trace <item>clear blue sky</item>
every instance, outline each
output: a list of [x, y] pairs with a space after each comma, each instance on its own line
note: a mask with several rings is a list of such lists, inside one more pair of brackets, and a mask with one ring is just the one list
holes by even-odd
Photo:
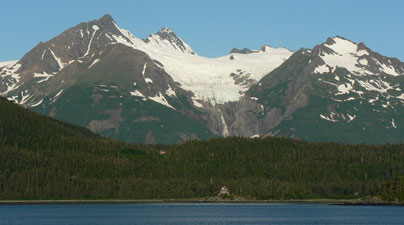
[[310, 48], [325, 41], [327, 37], [340, 35], [356, 42], [363, 42], [372, 49], [384, 55], [398, 58], [404, 61], [404, 1], [395, 0], [317, 0], [313, 1], [293, 0], [274, 1], [264, 0], [165, 0], [158, 1], [146, 0], [137, 1], [133, 0], [122, 1], [118, 0], [65, 0], [61, 1], [49, 0], [1, 0], [0, 23], [1, 32], [0, 39], [0, 61], [19, 59], [39, 42], [48, 40], [56, 36], [68, 28], [80, 23], [99, 18], [106, 13], [110, 13], [120, 26], [130, 30], [135, 36], [143, 38], [157, 31], [162, 27], [170, 27], [192, 47], [199, 55], [211, 57], [226, 55], [233, 47], [258, 49], [263, 45], [282, 46], [295, 51], [301, 47]]

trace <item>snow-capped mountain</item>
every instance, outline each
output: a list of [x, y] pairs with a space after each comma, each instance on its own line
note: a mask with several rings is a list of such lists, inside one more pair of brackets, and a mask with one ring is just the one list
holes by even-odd
[[108, 14], [99, 19], [70, 28], [58, 36], [44, 43], [39, 43], [20, 60], [0, 63], [0, 94], [15, 102], [52, 117], [83, 126], [104, 135], [129, 141], [152, 143], [172, 143], [187, 139], [234, 135], [261, 137], [269, 135], [279, 135], [321, 141], [326, 140], [348, 142], [373, 142], [377, 143], [402, 141], [404, 122], [399, 115], [403, 113], [404, 94], [403, 87], [404, 64], [396, 58], [389, 58], [372, 51], [362, 43], [358, 44], [338, 36], [310, 49], [302, 49], [296, 52], [279, 47], [264, 46], [259, 50], [233, 48], [228, 55], [216, 58], [201, 57], [181, 38], [168, 28], [164, 28], [144, 39], [137, 38], [129, 31], [121, 28]]
[[[46, 43], [41, 43], [19, 61], [19, 65], [25, 65], [13, 74], [30, 75], [38, 79], [37, 84], [47, 81], [54, 75], [70, 64], [76, 62], [81, 63], [88, 60], [92, 61], [90, 67], [100, 61], [95, 54], [107, 45], [122, 44], [137, 50], [143, 51], [159, 64], [168, 74], [186, 90], [192, 91], [195, 95], [193, 99], [196, 106], [201, 106], [201, 102], [206, 101], [213, 104], [231, 101], [237, 101], [248, 88], [252, 84], [257, 81], [284, 62], [293, 52], [283, 48], [272, 48], [266, 45], [259, 51], [255, 51], [250, 54], [234, 53], [218, 58], [209, 58], [198, 56], [187, 43], [180, 38], [169, 28], [164, 28], [143, 40], [135, 37], [130, 31], [120, 28], [108, 14], [99, 20], [81, 24], [70, 29]], [[19, 82], [16, 82], [14, 86], [9, 86], [5, 94], [17, 87]], [[16, 96], [15, 101], [21, 104], [26, 103], [21, 103]], [[145, 70], [148, 64], [144, 64]]]
[[250, 84], [256, 82], [264, 76], [284, 62], [293, 52], [283, 48], [273, 48], [266, 46], [261, 50], [248, 55], [236, 53], [217, 58], [210, 58], [202, 57], [195, 53], [189, 45], [185, 43], [182, 39], [177, 37], [171, 29], [165, 28], [143, 40], [137, 38], [128, 31], [120, 28], [114, 23], [121, 32], [120, 36], [112, 36], [116, 42], [147, 53], [151, 58], [160, 62], [165, 71], [170, 74], [175, 81], [181, 84], [181, 87], [194, 93], [194, 105], [201, 106], [201, 101], [207, 101], [213, 104], [231, 101], [237, 101], [248, 88]]
[[257, 103], [262, 105], [263, 109], [262, 115], [263, 119], [255, 121], [257, 133], [261, 135], [279, 135], [319, 141], [338, 141], [350, 143], [358, 143], [362, 142], [373, 143], [398, 142], [403, 141], [404, 121], [402, 115], [404, 108], [403, 90], [404, 86], [404, 63], [395, 58], [386, 57], [374, 52], [362, 43], [358, 44], [341, 37], [334, 37], [312, 49], [302, 49], [293, 54], [287, 61], [264, 78], [256, 85], [250, 88], [248, 92], [248, 97], [255, 99]]

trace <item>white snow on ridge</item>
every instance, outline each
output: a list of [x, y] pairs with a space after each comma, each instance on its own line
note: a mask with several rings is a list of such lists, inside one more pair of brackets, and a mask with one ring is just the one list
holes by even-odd
[[[358, 58], [364, 55], [370, 55], [366, 50], [358, 50], [358, 45], [352, 42], [339, 37], [332, 38], [336, 42], [330, 45], [324, 43], [324, 46], [330, 49], [336, 53], [327, 54], [323, 52], [323, 55], [320, 56], [326, 64], [321, 65], [314, 69], [314, 73], [319, 73], [321, 74], [325, 72], [329, 72], [328, 66], [333, 68], [340, 67], [346, 68], [347, 70], [351, 72], [359, 75], [363, 74], [370, 73], [370, 72], [363, 68], [357, 65], [360, 63], [365, 65], [365, 61], [362, 58], [360, 62]], [[366, 63], [367, 64], [366, 58]]]
[[[184, 45], [182, 46], [177, 46], [176, 43], [172, 43], [165, 39], [162, 39], [159, 35], [153, 34], [146, 39], [150, 42], [148, 43], [154, 46], [161, 49], [162, 48], [166, 49], [166, 50], [179, 52], [187, 54], [196, 54], [189, 45], [184, 42], [181, 38], [177, 37], [179, 41]], [[162, 33], [166, 33], [164, 34], [171, 35], [169, 34], [174, 31], [168, 28], [163, 28], [159, 31]]]
[[7, 65], [1, 69], [0, 72], [1, 75], [0, 75], [4, 80], [4, 78], [8, 80], [8, 82], [4, 83], [7, 85], [7, 89], [4, 92], [0, 93], [0, 95], [5, 95], [11, 91], [17, 89], [21, 84], [18, 87], [17, 85], [19, 82], [21, 77], [20, 75], [16, 73], [21, 66], [21, 64], [17, 63], [19, 61], [10, 61], [6, 62], [3, 62], [3, 65]]
[[362, 55], [369, 54], [367, 51], [362, 50], [358, 51], [358, 46], [354, 43], [352, 42], [339, 37], [338, 37], [333, 38], [333, 39], [335, 43], [331, 44], [332, 45], [325, 44], [325, 46], [331, 49], [338, 54], [342, 55], [351, 54], [355, 54], [355, 53], [360, 56]]
[[241, 92], [246, 91], [248, 87], [239, 86], [235, 84], [233, 79], [230, 74], [240, 69], [251, 73], [250, 78], [254, 79], [258, 81], [264, 76], [284, 62], [292, 53], [285, 49], [280, 49], [269, 53], [263, 52], [248, 54], [233, 54], [235, 59], [230, 61], [229, 56], [214, 58], [207, 58], [196, 55], [178, 54], [171, 54], [168, 52], [148, 52], [151, 56], [164, 64], [164, 68], [172, 77], [176, 81], [182, 84], [182, 88], [193, 91], [199, 97], [212, 103], [223, 103], [229, 101], [236, 101], [241, 97]]
[[381, 64], [379, 61], [378, 64], [382, 67], [381, 70], [382, 72], [392, 75], [397, 76], [401, 75], [397, 73], [395, 69], [391, 66], [390, 65], [388, 66], [384, 64]]
[[19, 60], [11, 60], [13, 61], [8, 61], [0, 62], [0, 68], [3, 67], [9, 67], [17, 63]]
[[[368, 59], [365, 58], [370, 56], [368, 51], [363, 49], [359, 50], [358, 45], [348, 40], [338, 37], [332, 38], [335, 43], [331, 44], [324, 44], [324, 46], [335, 52], [328, 54], [324, 52], [321, 52], [320, 56], [325, 63], [316, 67], [313, 72], [321, 74], [329, 72], [329, 67], [334, 69], [337, 67], [346, 68], [350, 72], [355, 75], [375, 74], [365, 68], [368, 66]], [[391, 65], [387, 65], [378, 61], [376, 58], [372, 58], [380, 67], [380, 71], [390, 75], [396, 76], [400, 75], [396, 71]]]
[[[185, 43], [183, 43], [186, 48], [185, 52], [178, 48], [175, 48], [172, 43], [162, 39], [157, 35], [152, 35], [146, 42], [133, 36], [128, 30], [121, 29], [118, 25], [113, 23], [122, 34], [122, 36], [112, 35], [116, 42], [145, 52], [152, 58], [162, 63], [166, 72], [171, 75], [174, 80], [180, 83], [182, 88], [194, 92], [197, 98], [200, 98], [213, 104], [231, 101], [237, 101], [248, 88], [244, 86], [236, 85], [230, 74], [240, 70], [250, 73], [250, 78], [258, 81], [264, 76], [276, 68], [292, 55], [293, 52], [283, 48], [276, 48], [266, 47], [265, 51], [259, 51], [249, 54], [240, 54], [236, 53], [217, 58], [209, 58], [200, 56], [194, 53], [190, 47]], [[229, 59], [233, 54], [234, 60]]]

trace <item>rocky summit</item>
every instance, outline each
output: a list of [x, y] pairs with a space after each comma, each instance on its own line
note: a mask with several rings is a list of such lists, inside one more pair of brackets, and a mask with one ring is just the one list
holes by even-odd
[[384, 56], [373, 51], [363, 43], [356, 43], [342, 37], [332, 37], [311, 49], [301, 49], [295, 52], [281, 47], [264, 46], [259, 50], [233, 48], [229, 55], [217, 58], [208, 58], [200, 56], [182, 39], [169, 28], [164, 28], [144, 39], [137, 38], [129, 31], [121, 28], [109, 14], [100, 19], [78, 24], [46, 42], [41, 42], [17, 61], [0, 63], [0, 95], [32, 110], [54, 118], [88, 128], [104, 136], [131, 142], [154, 144], [159, 143], [176, 143], [192, 139], [205, 139], [222, 136], [240, 136], [251, 137], [284, 136], [313, 141], [331, 141], [349, 143], [387, 143], [404, 142], [404, 63], [397, 59]]

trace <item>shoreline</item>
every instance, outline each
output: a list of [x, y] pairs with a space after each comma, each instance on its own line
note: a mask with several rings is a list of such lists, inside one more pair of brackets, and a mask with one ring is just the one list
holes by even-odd
[[356, 199], [318, 199], [284, 200], [217, 200], [195, 199], [172, 199], [150, 200], [109, 199], [103, 200], [84, 200], [77, 199], [79, 200], [0, 200], [0, 205], [36, 205], [59, 204], [170, 204], [183, 203], [196, 204], [194, 203], [203, 204], [271, 204], [319, 204], [330, 205], [353, 206], [404, 206], [404, 202], [373, 202], [364, 200]]

